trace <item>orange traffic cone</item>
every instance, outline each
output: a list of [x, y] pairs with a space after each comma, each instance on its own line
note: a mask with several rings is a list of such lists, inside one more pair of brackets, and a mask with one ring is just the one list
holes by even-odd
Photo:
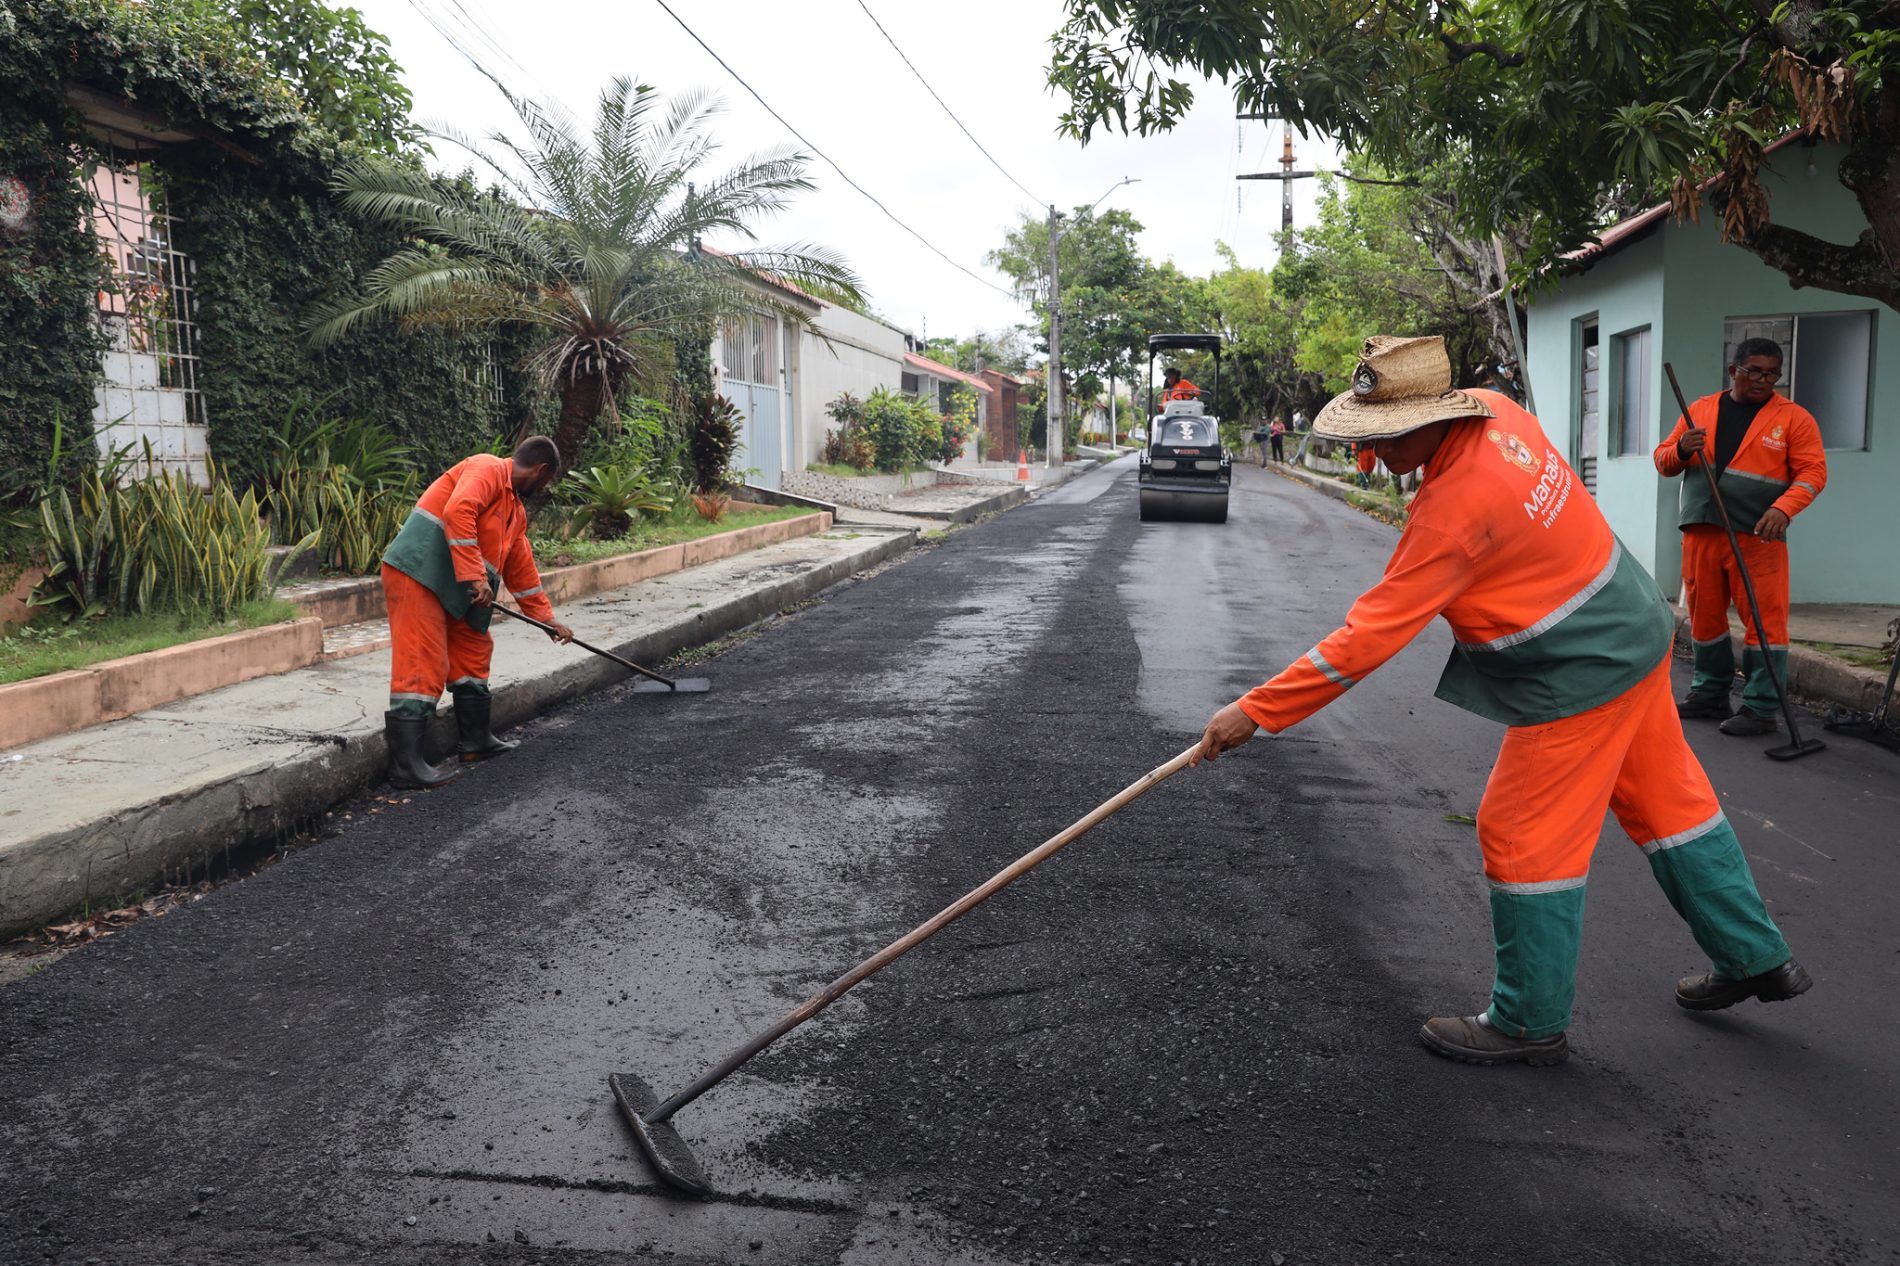
[[1026, 455], [1026, 450], [1019, 449], [1019, 463], [1015, 478], [1021, 482], [1029, 482], [1031, 478]]

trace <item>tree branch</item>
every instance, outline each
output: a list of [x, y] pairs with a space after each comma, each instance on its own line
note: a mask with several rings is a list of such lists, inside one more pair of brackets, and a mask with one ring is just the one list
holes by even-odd
[[1744, 239], [1733, 239], [1733, 244], [1751, 252], [1771, 267], [1785, 274], [1792, 287], [1813, 287], [1872, 299], [1900, 310], [1900, 282], [1869, 228], [1850, 245], [1831, 242], [1785, 225], [1769, 223]]

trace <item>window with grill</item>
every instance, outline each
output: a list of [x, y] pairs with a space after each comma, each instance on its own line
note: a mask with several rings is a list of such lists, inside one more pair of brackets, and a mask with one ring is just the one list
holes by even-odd
[[1724, 324], [1724, 351], [1721, 382], [1727, 386], [1727, 366], [1733, 363], [1737, 346], [1747, 338], [1768, 338], [1783, 349], [1783, 368], [1778, 390], [1815, 416], [1827, 449], [1864, 450], [1868, 445], [1868, 424], [1875, 316], [1873, 309], [1846, 312], [1729, 318]]

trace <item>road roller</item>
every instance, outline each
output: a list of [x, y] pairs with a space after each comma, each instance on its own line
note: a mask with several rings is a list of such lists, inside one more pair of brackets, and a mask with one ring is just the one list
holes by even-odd
[[[1218, 418], [1206, 408], [1218, 395], [1221, 342], [1219, 335], [1176, 333], [1149, 336], [1148, 411], [1150, 418], [1147, 441], [1138, 458], [1139, 517], [1142, 522], [1226, 522], [1234, 456], [1221, 442]], [[1163, 354], [1176, 351], [1213, 353], [1213, 380], [1205, 392], [1172, 367], [1166, 370], [1158, 402], [1154, 361]]]

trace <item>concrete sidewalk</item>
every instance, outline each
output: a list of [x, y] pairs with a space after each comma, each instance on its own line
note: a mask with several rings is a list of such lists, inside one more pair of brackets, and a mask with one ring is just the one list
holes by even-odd
[[[101, 910], [178, 872], [191, 873], [229, 849], [285, 838], [334, 805], [382, 781], [384, 768], [383, 713], [387, 705], [389, 652], [382, 649], [198, 695], [126, 719], [19, 747], [0, 756], [0, 936], [32, 929], [85, 906]], [[852, 524], [560, 605], [559, 614], [581, 638], [652, 667], [681, 649], [709, 642], [803, 601], [911, 547], [918, 528]], [[567, 700], [628, 678], [627, 671], [575, 647], [559, 646], [526, 625], [495, 621], [495, 728], [516, 725]], [[431, 752], [447, 751], [454, 741], [453, 716], [444, 705], [436, 721]]]

